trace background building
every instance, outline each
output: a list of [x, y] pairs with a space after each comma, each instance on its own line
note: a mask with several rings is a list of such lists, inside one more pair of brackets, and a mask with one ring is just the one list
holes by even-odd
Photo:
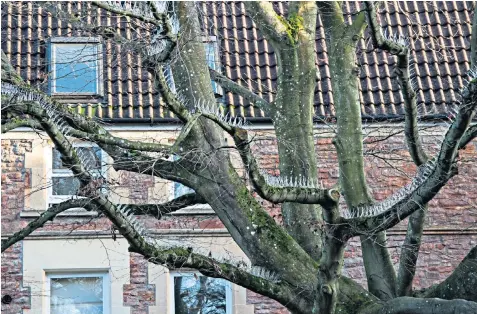
[[[50, 306], [55, 298], [68, 298], [58, 286], [74, 291], [91, 307], [107, 304], [108, 313], [174, 313], [179, 284], [193, 296], [200, 283], [219, 294], [217, 308], [227, 313], [282, 313], [287, 311], [276, 303], [235, 285], [214, 280], [207, 283], [186, 270], [171, 273], [165, 268], [150, 264], [137, 254], [129, 253], [126, 241], [116, 236], [107, 219], [79, 208], [66, 212], [2, 254], [2, 313], [55, 313]], [[172, 143], [181, 125], [164, 106], [149, 74], [139, 59], [128, 53], [127, 47], [114, 44], [111, 39], [94, 34], [94, 27], [86, 32], [60, 20], [61, 13], [73, 14], [71, 3], [62, 3], [62, 12], [50, 14], [37, 3], [2, 3], [2, 50], [23, 79], [42, 89], [79, 113], [103, 121], [114, 134], [133, 139]], [[470, 69], [471, 2], [394, 2], [385, 4], [380, 19], [389, 34], [402, 34], [408, 39], [414, 61], [412, 65], [420, 109], [423, 141], [430, 148], [441, 135], [447, 115], [446, 104], [453, 101], [463, 84], [462, 77]], [[372, 52], [366, 40], [361, 40], [358, 51], [362, 97], [362, 115], [366, 125], [367, 176], [376, 198], [383, 199], [403, 185], [415, 168], [408, 155], [402, 133], [403, 105], [392, 70], [393, 57], [383, 52]], [[19, 230], [54, 203], [70, 198], [77, 187], [71, 173], [61, 165], [51, 142], [33, 130], [21, 128], [2, 135], [2, 239]], [[474, 140], [461, 154], [461, 172], [429, 205], [433, 208], [427, 219], [416, 278], [417, 287], [425, 287], [445, 279], [477, 240], [477, 170], [475, 166], [477, 144]], [[268, 100], [272, 100], [277, 73], [274, 51], [262, 37], [240, 3], [201, 3], [208, 65]], [[181, 210], [158, 220], [142, 219], [153, 234], [166, 243], [180, 241], [228, 259], [239, 260], [245, 257], [209, 207], [202, 205]], [[98, 175], [107, 178], [105, 188], [118, 203], [161, 203], [188, 191], [184, 186], [148, 176], [117, 172], [106, 166], [108, 157], [89, 143], [78, 141]], [[335, 151], [331, 143], [332, 130], [326, 126], [334, 120], [333, 92], [330, 86], [327, 52], [323, 50], [325, 31], [318, 22], [316, 44], [318, 69], [315, 106], [317, 156], [320, 166], [320, 181], [335, 183], [338, 175]], [[263, 167], [271, 171], [277, 168], [277, 150], [270, 119], [239, 96], [224, 92], [213, 82], [218, 105], [231, 115], [245, 117], [257, 135], [255, 149]], [[131, 30], [123, 17], [114, 16], [96, 8], [89, 18], [92, 26], [106, 26], [126, 38], [131, 38]], [[344, 273], [356, 279], [365, 279], [358, 241], [351, 241], [346, 252]], [[388, 232], [390, 246], [399, 252], [407, 224], [402, 223]], [[268, 208], [275, 219], [281, 220], [279, 207], [269, 204]], [[356, 3], [345, 2], [347, 17], [352, 18]], [[277, 3], [276, 10], [284, 10], [283, 4]]]

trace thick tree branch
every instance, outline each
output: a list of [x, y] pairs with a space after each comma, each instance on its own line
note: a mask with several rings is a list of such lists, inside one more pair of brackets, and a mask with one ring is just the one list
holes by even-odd
[[463, 149], [468, 144], [475, 138], [477, 137], [477, 124], [475, 124], [470, 127], [467, 130], [462, 137], [459, 143], [459, 149]]
[[292, 309], [302, 311], [306, 308], [306, 304], [302, 298], [296, 298], [297, 292], [286, 283], [275, 283], [263, 278], [255, 276], [240, 268], [228, 263], [219, 262], [215, 259], [198, 254], [187, 248], [173, 247], [163, 247], [157, 244], [155, 240], [149, 237], [146, 230], [140, 231], [137, 223], [130, 214], [124, 212], [116, 205], [112, 203], [103, 195], [99, 195], [98, 197], [92, 200], [91, 204], [85, 204], [86, 207], [90, 206], [97, 209], [107, 216], [118, 229], [120, 234], [124, 236], [130, 245], [130, 251], [140, 253], [150, 262], [162, 265], [172, 269], [179, 268], [193, 268], [208, 276], [226, 279], [258, 293], [268, 296], [288, 305]]
[[271, 116], [270, 113], [270, 103], [254, 93], [249, 89], [240, 85], [233, 81], [229, 79], [224, 75], [212, 69], [209, 69], [210, 75], [212, 80], [213, 80], [221, 86], [226, 90], [233, 93], [238, 95], [251, 102], [260, 109], [264, 111], [267, 116]]
[[136, 215], [145, 215], [155, 217], [159, 220], [164, 215], [174, 212], [183, 208], [197, 204], [206, 204], [206, 201], [199, 195], [195, 193], [189, 193], [176, 198], [168, 202], [160, 204], [140, 204], [142, 205], [132, 204], [128, 205], [128, 209], [129, 209]]
[[433, 299], [423, 299], [408, 297], [400, 297], [387, 301], [386, 303], [379, 305], [374, 305], [358, 313], [363, 314], [424, 314], [447, 313], [462, 314], [477, 313], [477, 303], [460, 299], [451, 300]]
[[159, 91], [166, 101], [166, 104], [171, 111], [181, 120], [185, 123], [191, 119], [191, 114], [183, 103], [179, 100], [174, 91], [172, 91], [168, 83], [164, 73], [165, 69], [163, 66], [158, 66], [154, 68], [155, 78], [155, 84]]
[[41, 129], [41, 125], [35, 120], [26, 118], [24, 119], [13, 118], [6, 121], [2, 123], [1, 129], [1, 133], [5, 133], [17, 128], [22, 127], [29, 127], [33, 129]]
[[129, 140], [127, 139], [114, 136], [108, 133], [104, 134], [99, 134], [97, 133], [80, 131], [75, 129], [72, 129], [69, 134], [74, 137], [93, 142], [100, 144], [113, 145], [122, 148], [135, 151], [150, 152], [158, 152], [166, 154], [170, 152], [171, 146], [155, 143], [136, 141]]
[[245, 129], [236, 127], [222, 120], [214, 114], [202, 113], [202, 115], [212, 120], [221, 126], [227, 132], [231, 135], [234, 141], [249, 175], [251, 182], [253, 186], [261, 197], [273, 203], [293, 202], [305, 204], [319, 204], [323, 206], [334, 206], [337, 202], [339, 198], [339, 191], [306, 186], [308, 183], [303, 182], [303, 187], [300, 187], [300, 182], [289, 182], [290, 186], [278, 186], [268, 184], [265, 175], [261, 173], [260, 169], [251, 149], [247, 131]]
[[[95, 133], [91, 133], [73, 129], [69, 133], [69, 135], [83, 140], [110, 145], [115, 145], [122, 148], [133, 150], [151, 152], [159, 152], [168, 153], [171, 146], [160, 144], [127, 140], [127, 139], [117, 137], [107, 134], [102, 135]], [[30, 119], [14, 119], [7, 120], [1, 127], [1, 133], [5, 133], [19, 127], [29, 127], [33, 129], [41, 129], [41, 125], [36, 120]]]
[[80, 199], [74, 199], [68, 200], [58, 204], [53, 205], [45, 211], [37, 218], [24, 227], [19, 231], [15, 233], [11, 236], [2, 242], [1, 252], [3, 252], [11, 246], [18, 242], [22, 240], [33, 232], [37, 229], [42, 227], [46, 222], [51, 221], [59, 214], [64, 211], [68, 209], [75, 208], [85, 208], [92, 200], [85, 198]]
[[244, 2], [245, 7], [249, 16], [253, 19], [254, 22], [260, 25], [260, 29], [265, 35], [268, 40], [275, 44], [280, 44], [280, 42], [288, 42], [287, 37], [287, 25], [283, 22], [284, 18], [280, 17], [274, 10], [272, 3], [267, 1], [252, 1], [248, 2]]
[[[371, 205], [373, 201], [367, 184], [363, 154], [363, 141], [360, 98], [358, 85], [359, 81], [355, 47], [362, 34], [365, 25], [363, 13], [359, 14], [352, 25], [347, 25], [345, 21], [341, 3], [333, 1], [321, 1], [316, 3], [320, 11], [320, 15], [326, 32], [327, 54], [334, 57], [328, 59], [334, 94], [337, 121], [336, 136], [334, 143], [338, 154], [339, 170], [339, 184], [350, 212], [355, 215], [357, 207]], [[367, 236], [361, 238], [363, 257], [369, 292], [382, 299], [388, 299], [395, 296], [395, 273], [389, 253], [386, 247], [386, 234], [376, 234], [371, 237]]]
[[390, 202], [389, 204], [385, 201], [368, 209], [365, 208], [362, 212], [378, 212], [378, 214], [367, 217], [361, 217], [348, 220], [350, 231], [353, 235], [364, 234], [372, 234], [390, 228], [398, 223], [423, 206], [435, 196], [438, 192], [457, 171], [455, 163], [462, 137], [464, 136], [475, 113], [475, 109], [477, 105], [477, 80], [473, 78], [462, 92], [462, 103], [459, 108], [456, 119], [451, 125], [445, 135], [437, 160], [430, 160], [427, 164], [423, 165], [411, 184], [400, 192], [403, 195], [393, 195], [395, 201]]
[[161, 265], [164, 265], [170, 269], [183, 268], [190, 268], [195, 269], [208, 277], [223, 278], [255, 292], [274, 299], [285, 305], [290, 309], [299, 312], [304, 313], [309, 309], [307, 303], [301, 298], [296, 297], [298, 292], [284, 282], [274, 283], [266, 279], [255, 276], [240, 268], [229, 263], [221, 262], [205, 256], [195, 253], [191, 250], [183, 248], [160, 249], [160, 247], [142, 246], [141, 248], [131, 247], [131, 251], [141, 254], [150, 262]]
[[472, 301], [477, 302], [477, 246], [474, 246], [449, 277], [442, 282], [427, 289], [423, 292], [416, 293], [416, 297], [431, 298], [438, 298], [450, 300], [459, 298]]
[[396, 283], [396, 291], [398, 296], [411, 296], [412, 292], [412, 285], [415, 274], [421, 243], [422, 235], [424, 228], [426, 213], [428, 209], [427, 203], [422, 209], [418, 210], [412, 214], [409, 219], [405, 238], [402, 246], [399, 263], [398, 275]]
[[425, 163], [428, 159], [420, 140], [418, 129], [416, 94], [410, 82], [409, 61], [410, 55], [409, 48], [403, 44], [392, 40], [386, 39], [383, 35], [380, 26], [377, 21], [375, 3], [371, 2], [365, 2], [368, 21], [370, 27], [372, 39], [375, 47], [389, 52], [397, 57], [397, 62], [395, 70], [399, 80], [404, 101], [405, 123], [405, 131], [406, 141], [413, 161], [419, 166]]

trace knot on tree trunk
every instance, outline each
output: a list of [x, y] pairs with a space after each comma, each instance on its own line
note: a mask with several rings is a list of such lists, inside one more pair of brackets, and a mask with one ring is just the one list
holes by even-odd
[[333, 289], [330, 285], [326, 284], [325, 284], [321, 286], [321, 289], [324, 294], [331, 295], [333, 294]]

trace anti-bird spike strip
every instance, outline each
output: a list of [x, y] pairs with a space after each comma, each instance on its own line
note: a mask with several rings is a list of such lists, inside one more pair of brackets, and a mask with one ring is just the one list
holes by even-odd
[[137, 15], [140, 15], [148, 18], [152, 18], [153, 16], [152, 12], [148, 6], [145, 2], [133, 1], [135, 2], [127, 1], [104, 1], [112, 8], [113, 8], [124, 11], [128, 11]]
[[282, 188], [289, 187], [305, 188], [318, 189], [323, 187], [315, 180], [309, 179], [302, 177], [298, 179], [288, 177], [276, 176], [269, 175], [267, 172], [260, 168], [260, 173], [264, 178], [267, 184], [271, 186], [278, 187], [284, 187]]
[[[416, 176], [411, 183], [402, 188], [396, 193], [381, 203], [376, 205], [368, 206], [362, 211], [358, 208], [355, 209], [355, 213], [347, 213], [346, 216], [351, 217], [358, 215], [357, 217], [366, 217], [378, 215], [388, 210], [406, 198], [416, 190], [434, 171], [437, 163], [437, 155], [419, 168]], [[436, 144], [438, 150], [442, 149], [446, 136], [459, 113], [463, 102], [459, 100], [455, 102], [460, 106], [452, 106], [448, 116], [449, 121], [444, 121], [448, 127], [445, 132], [444, 131], [442, 137]], [[477, 68], [469, 69], [468, 75], [471, 81], [477, 78]], [[462, 90], [460, 94], [468, 88], [466, 85]]]
[[249, 272], [253, 275], [257, 277], [259, 277], [275, 283], [280, 282], [280, 279], [278, 274], [269, 270], [264, 267], [258, 266], [252, 266]]
[[148, 236], [146, 227], [137, 219], [136, 218], [132, 210], [128, 205], [124, 204], [121, 204], [116, 206], [116, 207], [118, 211], [128, 223], [129, 223], [130, 227], [137, 231], [141, 236], [143, 236], [148, 243], [152, 243], [155, 241], [148, 240], [149, 236]]
[[416, 177], [408, 184], [386, 199], [383, 202], [369, 206], [359, 206], [348, 212], [343, 216], [346, 218], [362, 218], [376, 216], [381, 214], [387, 211], [400, 202], [404, 200], [412, 194], [421, 184], [423, 182], [429, 178], [429, 177], [435, 169], [436, 165], [436, 158], [433, 158], [423, 165], [419, 167]]
[[[74, 150], [81, 163], [84, 165], [87, 165], [87, 161], [82, 150], [78, 147], [71, 144], [67, 137], [70, 132], [71, 128], [65, 120], [64, 120], [62, 115], [58, 113], [50, 103], [41, 95], [28, 90], [8, 83], [2, 82], [1, 85], [1, 94], [4, 95], [14, 97], [20, 101], [34, 101], [38, 103], [46, 113], [50, 121], [56, 125], [59, 130], [64, 136], [66, 140]], [[89, 169], [85, 169], [88, 173], [89, 173]]]
[[225, 115], [221, 112], [219, 108], [214, 104], [213, 105], [209, 105], [205, 102], [201, 102], [199, 101], [195, 106], [197, 111], [201, 113], [206, 114], [214, 115], [217, 119], [223, 123], [233, 127], [242, 128], [245, 124], [245, 119], [243, 118], [241, 119], [236, 117], [234, 118], [229, 115], [230, 114]]
[[[149, 19], [153, 19], [154, 17], [153, 11], [147, 2], [136, 1], [132, 2], [128, 1], [106, 1], [109, 7], [123, 11], [130, 12], [136, 15], [143, 16]], [[170, 28], [172, 35], [176, 36], [179, 33], [180, 27], [179, 21], [174, 10], [167, 10], [169, 1], [153, 1], [152, 4], [157, 12], [160, 14], [166, 14], [166, 18]], [[152, 36], [150, 44], [146, 48], [146, 54], [151, 57], [156, 56], [160, 56], [164, 52], [167, 45], [167, 40], [163, 38], [160, 34], [164, 28], [162, 27], [158, 27], [156, 35]]]

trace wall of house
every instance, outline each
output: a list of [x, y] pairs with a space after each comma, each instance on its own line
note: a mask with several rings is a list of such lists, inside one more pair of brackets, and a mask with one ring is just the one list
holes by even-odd
[[[121, 269], [121, 276], [115, 279], [116, 295], [123, 295], [114, 301], [119, 313], [153, 313], [169, 310], [168, 291], [170, 277], [166, 269], [147, 263], [142, 257], [127, 252], [127, 246], [120, 237], [114, 241], [108, 220], [83, 212], [74, 211], [58, 217], [26, 240], [13, 246], [2, 255], [2, 296], [9, 294], [14, 298], [10, 305], [2, 304], [2, 313], [39, 313], [44, 300], [39, 296], [41, 288], [38, 284], [45, 275], [45, 270], [66, 268], [73, 269], [88, 268]], [[425, 287], [440, 281], [448, 276], [477, 240], [477, 196], [475, 192], [477, 188], [477, 142], [475, 141], [460, 153], [460, 174], [431, 201], [418, 263], [418, 269], [415, 281], [416, 288]], [[48, 178], [52, 142], [32, 132], [10, 132], [2, 138], [2, 238], [22, 228], [48, 206], [48, 189], [45, 183]], [[366, 129], [365, 147], [367, 180], [376, 200], [382, 200], [407, 182], [415, 169], [410, 160], [401, 134], [387, 138], [398, 129], [375, 125]], [[210, 249], [214, 255], [235, 260], [245, 257], [227, 235], [221, 223], [206, 206], [192, 214], [188, 210], [158, 219], [141, 219], [147, 227], [154, 230], [154, 236], [171, 241], [185, 241], [205, 250]], [[162, 202], [171, 197], [172, 184], [146, 175], [119, 173], [108, 170], [112, 200], [123, 203]], [[338, 176], [335, 151], [331, 143], [332, 133], [323, 128], [317, 128], [315, 137], [320, 179], [326, 187], [336, 183]], [[278, 303], [233, 285], [234, 306], [237, 313], [287, 313]], [[276, 141], [271, 130], [255, 130], [255, 142], [254, 149], [262, 166], [271, 173], [278, 174]], [[365, 284], [359, 242], [352, 240], [348, 245], [345, 255], [345, 274]], [[173, 142], [178, 130], [157, 131], [151, 130], [124, 130], [113, 132], [119, 136], [141, 140], [153, 140], [165, 143]], [[406, 220], [388, 232], [389, 242], [393, 260], [397, 264], [402, 242], [405, 234]], [[76, 251], [92, 253], [99, 258], [86, 267], [81, 259], [76, 259], [75, 263], [60, 263], [63, 254]], [[442, 134], [442, 129], [428, 126], [422, 139], [431, 152], [436, 150], [435, 144]], [[282, 221], [279, 206], [263, 202], [267, 209], [277, 221]], [[101, 241], [92, 241], [98, 237]], [[112, 259], [115, 263], [106, 262]]]

